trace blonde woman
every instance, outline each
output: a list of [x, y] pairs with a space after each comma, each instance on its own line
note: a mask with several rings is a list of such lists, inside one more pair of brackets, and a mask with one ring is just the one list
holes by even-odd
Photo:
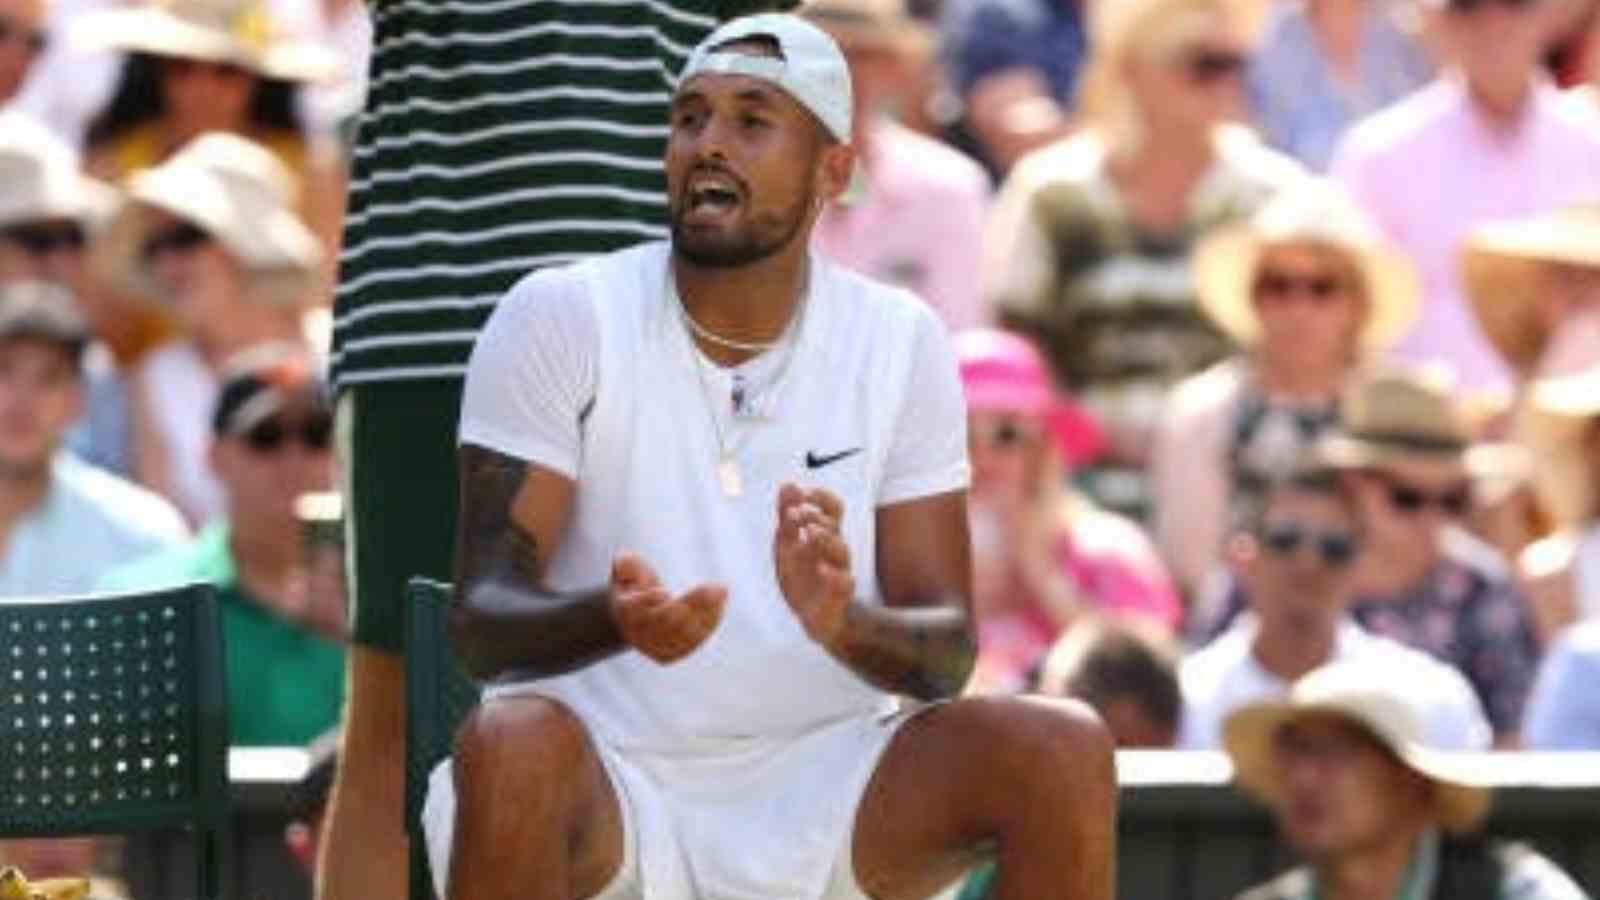
[[1229, 0], [1121, 0], [1096, 6], [1096, 54], [1084, 78], [1084, 127], [1080, 132], [1022, 159], [1003, 187], [986, 239], [985, 289], [1009, 325], [1041, 336], [1061, 377], [1107, 427], [1111, 451], [1106, 464], [1087, 474], [1092, 492], [1112, 506], [1137, 513], [1146, 504], [1141, 473], [1153, 425], [1167, 387], [1227, 354], [1226, 341], [1199, 315], [1186, 263], [1192, 243], [1213, 227], [1248, 216], [1282, 186], [1303, 175], [1299, 165], [1266, 147], [1233, 121], [1243, 108], [1243, 70], [1249, 50], [1247, 14]]
[[1381, 352], [1415, 321], [1419, 301], [1417, 277], [1409, 264], [1383, 241], [1378, 232], [1341, 189], [1326, 180], [1310, 179], [1280, 194], [1250, 221], [1217, 232], [1199, 246], [1193, 267], [1203, 313], [1239, 347], [1237, 354], [1178, 385], [1165, 409], [1152, 456], [1156, 539], [1170, 567], [1190, 593], [1198, 593], [1217, 562], [1234, 497], [1292, 470], [1320, 437], [1337, 423], [1338, 395], [1348, 376], [1364, 358]]

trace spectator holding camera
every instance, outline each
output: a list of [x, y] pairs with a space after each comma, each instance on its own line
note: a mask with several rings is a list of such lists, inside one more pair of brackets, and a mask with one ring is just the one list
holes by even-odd
[[296, 503], [303, 494], [327, 490], [332, 480], [332, 413], [311, 357], [293, 344], [266, 344], [243, 351], [224, 366], [220, 394], [212, 413], [211, 465], [224, 489], [228, 517], [209, 526], [192, 542], [109, 573], [102, 589], [151, 589], [198, 581], [215, 584], [221, 597], [232, 740], [235, 745], [302, 745], [336, 724], [342, 702], [344, 650], [324, 628], [328, 608], [343, 609], [343, 598], [313, 591]]

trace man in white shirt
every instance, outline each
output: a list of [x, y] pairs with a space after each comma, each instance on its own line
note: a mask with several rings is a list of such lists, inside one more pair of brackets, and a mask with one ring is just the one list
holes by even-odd
[[90, 335], [70, 296], [57, 286], [32, 281], [0, 285], [0, 596], [59, 595], [88, 592], [108, 569], [164, 548], [188, 536], [178, 511], [158, 496], [82, 462], [61, 449], [63, 437], [83, 409], [82, 362]]
[[1355, 508], [1333, 471], [1305, 470], [1267, 489], [1255, 504], [1246, 504], [1226, 552], [1251, 608], [1208, 645], [1183, 661], [1179, 673], [1185, 706], [1178, 746], [1188, 749], [1221, 749], [1223, 722], [1232, 711], [1251, 704], [1284, 696], [1297, 679], [1326, 663], [1370, 658], [1405, 671], [1436, 700], [1427, 706], [1433, 729], [1469, 747], [1487, 746], [1491, 734], [1481, 706], [1464, 675], [1427, 655], [1366, 631], [1347, 614], [1356, 587], [1354, 578], [1361, 537]]
[[761, 15], [724, 25], [696, 49], [675, 92], [666, 162], [673, 239], [529, 276], [498, 305], [474, 351], [464, 389], [460, 438], [462, 489], [454, 643], [474, 675], [497, 681], [460, 733], [455, 760], [434, 772], [424, 819], [436, 882], [446, 898], [927, 897], [960, 876], [986, 841], [999, 847], [999, 897], [1108, 898], [1112, 895], [1114, 776], [1106, 731], [1076, 703], [986, 698], [902, 709], [899, 696], [938, 701], [958, 694], [973, 664], [964, 407], [953, 355], [936, 317], [912, 295], [848, 274], [808, 253], [809, 234], [823, 205], [845, 190], [851, 165], [849, 71], [831, 39], [793, 15]]

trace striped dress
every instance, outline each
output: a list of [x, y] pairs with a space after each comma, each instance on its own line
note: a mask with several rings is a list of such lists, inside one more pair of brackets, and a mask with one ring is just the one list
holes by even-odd
[[695, 45], [723, 18], [790, 3], [756, 0], [373, 0], [374, 42], [369, 94], [356, 141], [335, 319], [332, 371], [335, 387], [410, 379], [453, 380], [462, 377], [472, 343], [498, 298], [529, 270], [666, 236], [664, 153], [668, 105], [676, 74]]

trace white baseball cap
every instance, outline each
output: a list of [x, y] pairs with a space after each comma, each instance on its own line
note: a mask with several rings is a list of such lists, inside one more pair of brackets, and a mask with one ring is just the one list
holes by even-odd
[[[850, 141], [852, 117], [852, 87], [848, 64], [834, 40], [822, 30], [794, 14], [768, 13], [737, 18], [716, 29], [695, 48], [678, 79], [679, 90], [695, 76], [705, 73], [737, 74], [757, 78], [778, 86], [815, 115], [835, 138], [844, 143]], [[719, 52], [718, 47], [750, 38], [767, 38], [777, 42], [782, 59], [732, 52]]]

